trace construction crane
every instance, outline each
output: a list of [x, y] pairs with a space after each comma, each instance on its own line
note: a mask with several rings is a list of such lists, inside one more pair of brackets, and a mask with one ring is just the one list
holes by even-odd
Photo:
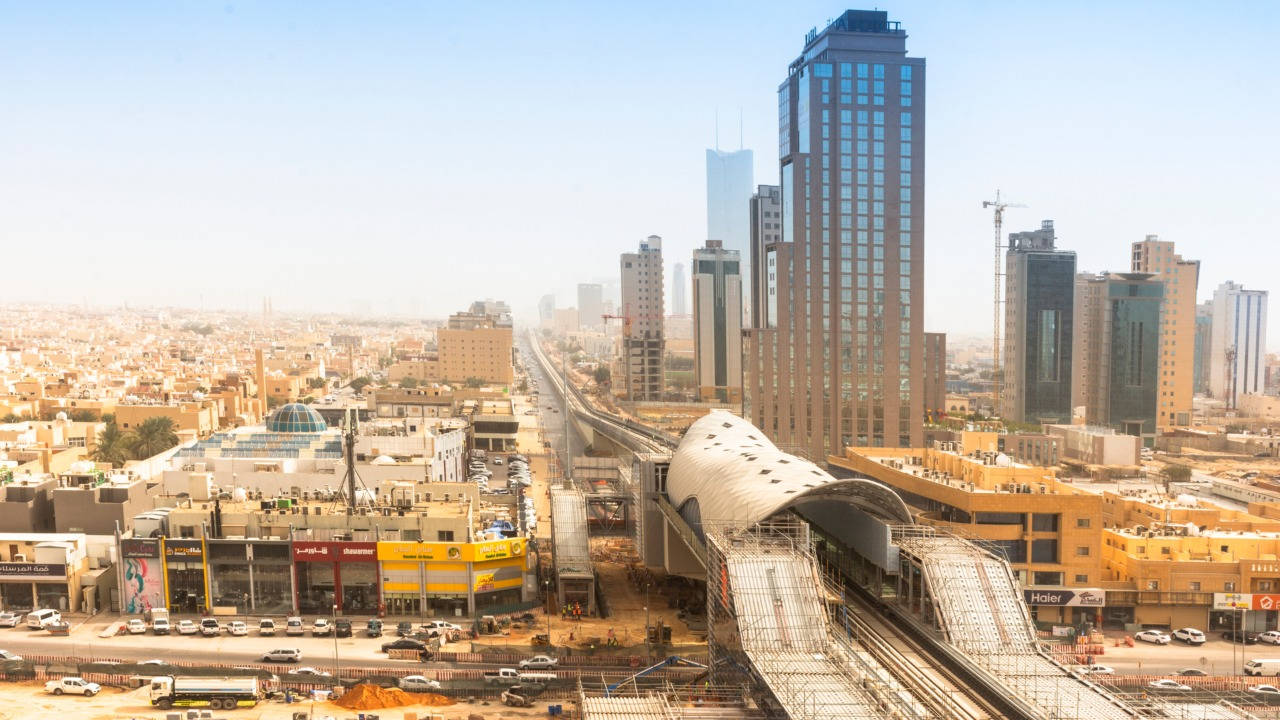
[[993, 390], [993, 412], [1003, 414], [1001, 399], [1003, 376], [1001, 365], [1002, 283], [1003, 270], [1002, 265], [1003, 236], [1002, 229], [1004, 209], [1009, 208], [1026, 208], [1026, 205], [1006, 202], [1001, 199], [1000, 191], [998, 188], [994, 201], [982, 201], [983, 208], [993, 208], [994, 241], [994, 285], [993, 308], [993, 366], [992, 370]]
[[623, 320], [623, 333], [624, 337], [630, 337], [631, 331], [631, 325], [632, 319], [630, 315], [624, 315], [602, 314], [601, 316], [603, 321], [607, 325], [608, 321], [612, 319]]

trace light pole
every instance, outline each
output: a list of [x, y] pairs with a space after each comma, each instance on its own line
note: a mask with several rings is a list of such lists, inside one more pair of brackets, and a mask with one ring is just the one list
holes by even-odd
[[547, 646], [552, 647], [551, 634], [551, 626], [552, 612], [551, 608], [550, 583], [550, 579], [544, 579], [544, 610], [547, 616]]
[[338, 611], [338, 604], [335, 602], [332, 606], [332, 625], [331, 630], [334, 640], [334, 681], [337, 682], [339, 675], [338, 642], [338, 635], [336, 623]]

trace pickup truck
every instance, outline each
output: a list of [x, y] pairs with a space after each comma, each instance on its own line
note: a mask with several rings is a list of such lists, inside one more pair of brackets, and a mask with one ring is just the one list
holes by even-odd
[[535, 672], [523, 672], [510, 668], [503, 668], [496, 671], [487, 671], [483, 673], [484, 683], [489, 684], [505, 684], [509, 685], [513, 683], [550, 683], [557, 679], [555, 673]]
[[46, 682], [45, 691], [55, 695], [72, 694], [79, 694], [89, 698], [95, 695], [102, 690], [97, 683], [87, 682], [83, 678], [70, 676]]

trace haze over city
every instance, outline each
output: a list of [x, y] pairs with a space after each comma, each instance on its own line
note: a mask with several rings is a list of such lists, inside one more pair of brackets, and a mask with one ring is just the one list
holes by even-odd
[[[553, 289], [567, 305], [578, 280], [617, 277], [617, 256], [648, 234], [662, 234], [669, 257], [683, 258], [706, 239], [703, 150], [716, 144], [731, 149], [753, 149], [757, 184], [777, 183], [777, 88], [806, 31], [843, 11], [839, 3], [517, 4], [64, 4], [0, 6], [0, 81], [7, 96], [0, 117], [0, 236], [11, 267], [44, 267], [55, 247], [60, 283], [45, 272], [15, 273], [0, 291], [0, 300], [255, 309], [267, 294], [278, 311], [327, 311], [446, 316], [463, 296], [502, 296], [525, 318], [540, 295]], [[1200, 297], [1227, 279], [1266, 290], [1280, 252], [1267, 239], [1277, 225], [1273, 169], [1280, 160], [1275, 134], [1278, 11], [1273, 3], [987, 3], [903, 2], [890, 8], [930, 67], [926, 229], [926, 326], [981, 334], [989, 324], [990, 215], [979, 206], [997, 190], [1031, 208], [1010, 212], [1005, 231], [1030, 230], [1053, 217], [1062, 244], [1078, 251], [1080, 270], [1125, 269], [1128, 244], [1154, 232], [1201, 262]]]

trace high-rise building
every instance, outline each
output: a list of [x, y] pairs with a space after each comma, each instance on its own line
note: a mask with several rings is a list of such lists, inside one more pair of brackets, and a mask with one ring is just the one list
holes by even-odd
[[1056, 249], [1053, 220], [1044, 220], [1038, 230], [1010, 234], [1006, 262], [1004, 358], [1001, 417], [1013, 422], [1062, 423], [1071, 421], [1071, 410], [1073, 310], [1076, 269], [1076, 252]]
[[1194, 337], [1199, 261], [1185, 260], [1174, 252], [1174, 243], [1160, 240], [1157, 235], [1147, 235], [1145, 240], [1132, 243], [1132, 272], [1155, 273], [1155, 278], [1165, 284], [1161, 312], [1159, 378], [1157, 417], [1157, 428], [1190, 425], [1194, 390], [1194, 342], [1187, 342], [1187, 337]]
[[554, 295], [548, 294], [541, 297], [538, 304], [539, 321], [540, 325], [544, 327], [549, 325], [553, 317], [555, 306], [555, 299]]
[[1209, 392], [1209, 356], [1212, 344], [1212, 329], [1213, 307], [1212, 301], [1206, 301], [1196, 306], [1195, 317], [1194, 366], [1194, 393], [1205, 394]]
[[742, 347], [741, 343], [742, 295], [739, 251], [724, 248], [720, 240], [708, 240], [705, 247], [694, 250], [692, 263], [693, 313], [695, 365], [695, 378], [700, 400], [732, 403], [741, 400], [742, 374]]
[[1122, 433], [1149, 438], [1155, 435], [1159, 376], [1159, 354], [1160, 324], [1163, 284], [1148, 273], [1084, 273], [1077, 275], [1073, 327], [1072, 405], [1076, 412], [1082, 411], [1086, 424], [1111, 427]]
[[487, 383], [506, 384], [513, 382], [513, 329], [510, 322], [510, 312], [505, 303], [486, 301], [473, 304], [469, 311], [451, 314], [447, 327], [436, 330], [440, 376], [447, 381], [462, 382], [475, 378]]
[[848, 10], [821, 31], [811, 30], [779, 89], [782, 238], [764, 258], [771, 278], [767, 324], [748, 333], [750, 419], [781, 447], [820, 459], [849, 445], [913, 447], [922, 445], [923, 324], [925, 60], [906, 56], [906, 32], [883, 11]]
[[781, 202], [779, 185], [760, 185], [750, 200], [750, 246], [749, 265], [743, 269], [745, 277], [750, 284], [749, 315], [752, 327], [769, 327], [766, 300], [769, 291], [768, 278], [770, 271], [765, 262], [767, 247], [781, 240]]
[[685, 269], [683, 263], [675, 263], [673, 267], [672, 308], [672, 315], [681, 316], [688, 314], [687, 303]]
[[622, 342], [624, 379], [628, 399], [635, 401], [661, 401], [664, 380], [663, 365], [665, 345], [663, 329], [665, 301], [661, 237], [652, 235], [640, 244], [637, 252], [621, 254], [621, 272], [622, 314], [626, 317]]
[[924, 365], [922, 390], [924, 414], [928, 421], [935, 422], [946, 413], [946, 367], [947, 363], [946, 334], [925, 332], [924, 337]]
[[578, 298], [577, 306], [579, 318], [579, 326], [583, 329], [595, 329], [602, 328], [604, 324], [603, 286], [595, 283], [580, 283], [577, 288]]
[[706, 149], [707, 238], [721, 241], [726, 249], [737, 251], [744, 259], [749, 253], [749, 205], [753, 187], [753, 155], [752, 150], [724, 151], [717, 149]]
[[1265, 385], [1265, 367], [1267, 291], [1247, 290], [1238, 284], [1227, 280], [1215, 290], [1212, 301], [1213, 305], [1212, 330], [1209, 360], [1209, 386], [1212, 397], [1225, 400], [1229, 408], [1236, 407], [1239, 396], [1246, 394], [1263, 393]]

